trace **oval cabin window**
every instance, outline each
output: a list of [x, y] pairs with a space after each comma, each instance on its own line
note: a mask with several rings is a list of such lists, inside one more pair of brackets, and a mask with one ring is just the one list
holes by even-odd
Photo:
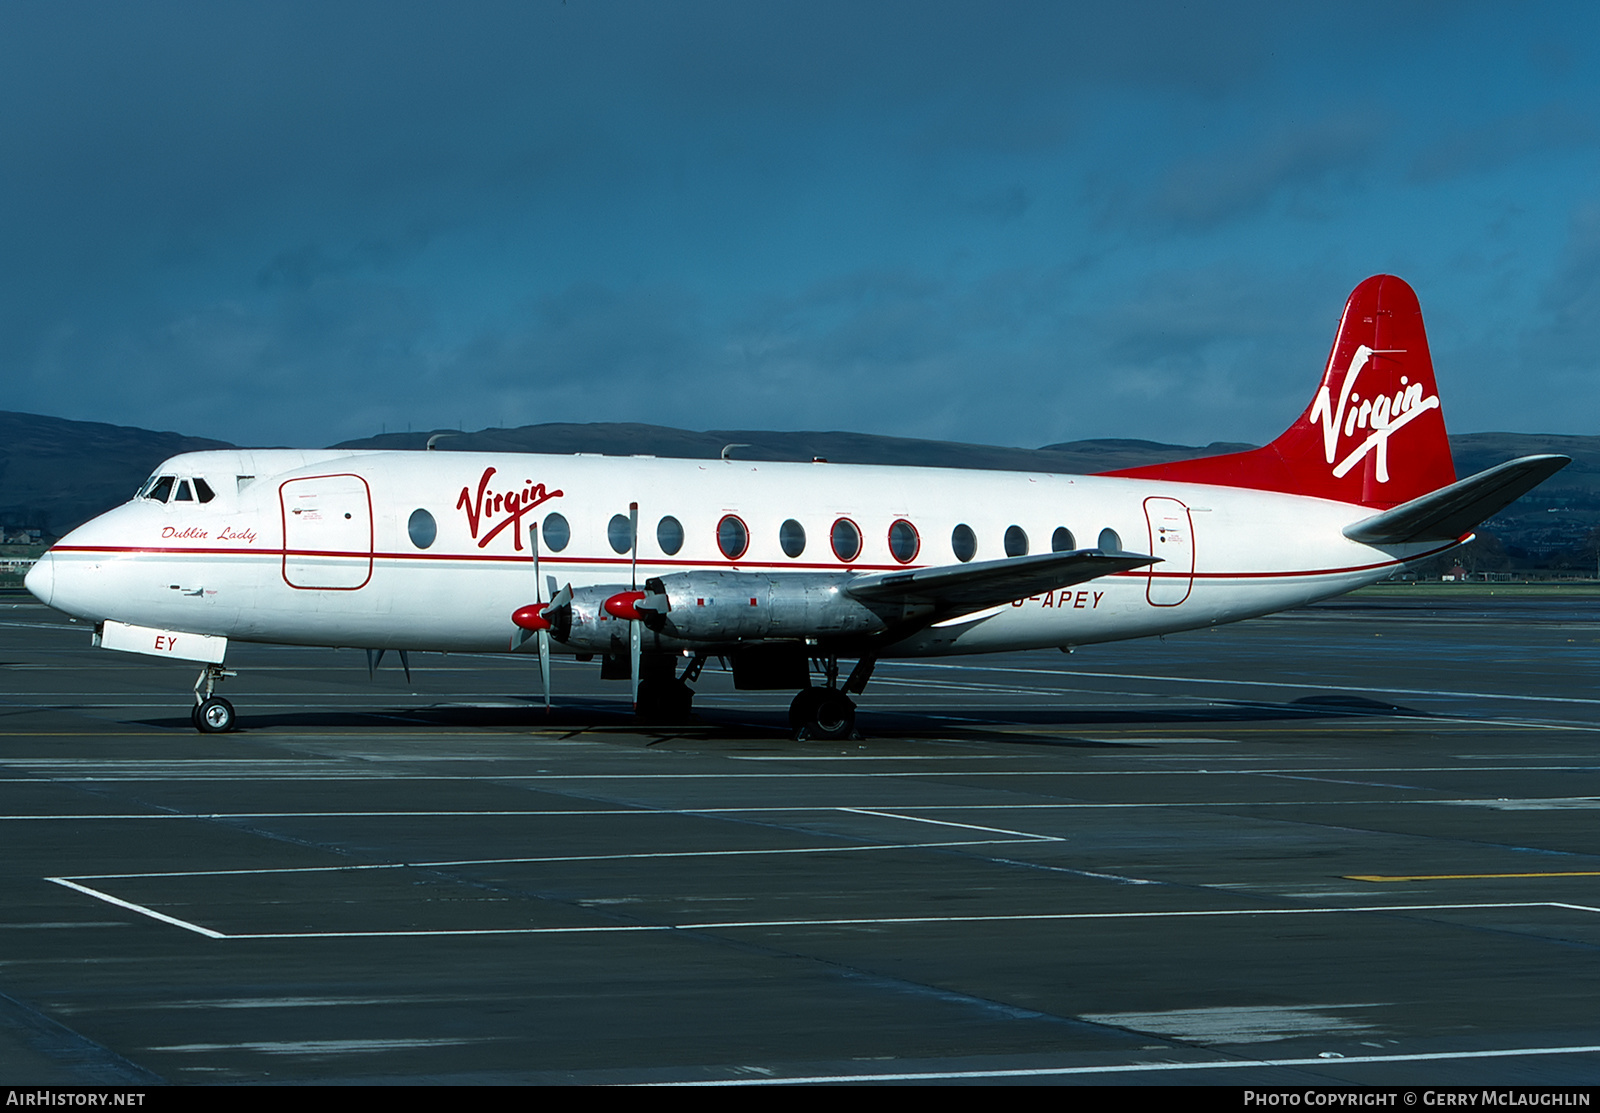
[[551, 551], [558, 552], [563, 551], [567, 546], [570, 540], [571, 533], [569, 524], [566, 518], [558, 512], [554, 512], [546, 516], [543, 523], [542, 534], [543, 541]]
[[669, 556], [676, 555], [680, 550], [685, 538], [684, 530], [678, 519], [670, 515], [662, 518], [658, 524], [657, 531], [657, 541], [662, 552]]
[[627, 554], [632, 547], [632, 531], [630, 519], [627, 515], [617, 514], [608, 522], [607, 532], [608, 540], [615, 553], [620, 554]]
[[742, 520], [735, 515], [730, 514], [723, 517], [717, 527], [718, 548], [726, 559], [735, 560], [744, 554], [748, 546], [748, 530]]
[[962, 563], [970, 562], [976, 554], [977, 548], [977, 542], [975, 532], [967, 525], [963, 523], [953, 528], [951, 539], [952, 553]]
[[898, 519], [891, 525], [888, 537], [890, 551], [895, 560], [901, 563], [908, 563], [916, 558], [920, 547], [920, 538], [914, 526], [906, 519]]
[[420, 508], [413, 511], [408, 520], [407, 527], [410, 540], [417, 549], [427, 549], [435, 542], [437, 534], [436, 521], [428, 510]]
[[806, 536], [803, 526], [797, 521], [792, 518], [784, 521], [780, 527], [779, 534], [780, 546], [785, 555], [792, 559], [801, 556], [805, 550]]
[[847, 518], [840, 518], [834, 524], [830, 533], [830, 539], [833, 552], [840, 561], [848, 563], [855, 560], [861, 553], [861, 535], [858, 527]]

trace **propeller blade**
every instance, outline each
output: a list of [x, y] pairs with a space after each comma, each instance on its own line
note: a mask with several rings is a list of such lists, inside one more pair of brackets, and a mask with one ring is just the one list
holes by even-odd
[[532, 522], [529, 527], [530, 548], [536, 591], [535, 603], [544, 602], [541, 592], [540, 557], [538, 539], [538, 522]]
[[[542, 689], [547, 715], [552, 709], [552, 690], [550, 664], [550, 637], [548, 621], [544, 626], [536, 631], [534, 635], [537, 639]], [[540, 570], [540, 553], [538, 539], [538, 524], [536, 520], [528, 526], [536, 591], [536, 603], [543, 602]]]
[[547, 715], [551, 709], [550, 636], [549, 629], [544, 629], [537, 632], [540, 671]]
[[632, 697], [636, 713], [638, 708], [642, 649], [642, 622], [635, 620], [630, 623], [630, 653]]
[[638, 525], [639, 509], [637, 502], [631, 502], [630, 507], [630, 527], [631, 547], [630, 570], [630, 590], [637, 590]]
[[[632, 696], [634, 711], [638, 714], [642, 647], [642, 622], [635, 611], [635, 616], [630, 623], [630, 653]], [[630, 594], [637, 593], [637, 562], [639, 542], [638, 527], [639, 507], [637, 502], [631, 502], [629, 515], [631, 540], [630, 573]]]

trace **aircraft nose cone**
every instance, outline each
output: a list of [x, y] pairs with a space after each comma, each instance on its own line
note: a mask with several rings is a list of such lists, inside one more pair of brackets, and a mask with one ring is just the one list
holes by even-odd
[[44, 604], [49, 605], [53, 598], [55, 573], [53, 556], [48, 552], [41, 556], [27, 574], [24, 581], [26, 588]]

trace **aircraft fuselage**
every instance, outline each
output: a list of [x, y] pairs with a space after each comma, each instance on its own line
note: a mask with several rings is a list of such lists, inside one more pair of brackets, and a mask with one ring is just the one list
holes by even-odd
[[[518, 644], [511, 614], [536, 596], [528, 526], [541, 523], [541, 575], [576, 586], [628, 584], [684, 570], [852, 574], [940, 566], [1063, 549], [1117, 548], [1156, 556], [1160, 563], [959, 616], [911, 633], [880, 656], [917, 656], [1074, 646], [1194, 628], [1256, 616], [1339, 594], [1390, 575], [1400, 563], [1449, 547], [1436, 542], [1377, 548], [1349, 540], [1339, 531], [1372, 511], [1333, 500], [1230, 487], [1106, 477], [908, 467], [477, 453], [216, 451], [182, 455], [163, 464], [157, 475], [204, 482], [210, 500], [138, 497], [79, 528], [55, 546], [30, 583], [53, 607], [82, 618], [260, 642], [446, 651], [506, 651]], [[626, 522], [632, 502], [639, 507], [637, 570], [633, 570]]]

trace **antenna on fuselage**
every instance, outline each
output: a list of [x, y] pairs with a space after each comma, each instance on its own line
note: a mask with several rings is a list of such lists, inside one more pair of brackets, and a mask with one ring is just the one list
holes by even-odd
[[748, 444], [731, 443], [724, 446], [721, 451], [720, 457], [722, 461], [729, 462], [730, 458], [729, 454], [733, 449], [752, 446]]
[[441, 432], [431, 435], [426, 442], [426, 451], [434, 451], [436, 444], [441, 438], [459, 436], [460, 433]]

